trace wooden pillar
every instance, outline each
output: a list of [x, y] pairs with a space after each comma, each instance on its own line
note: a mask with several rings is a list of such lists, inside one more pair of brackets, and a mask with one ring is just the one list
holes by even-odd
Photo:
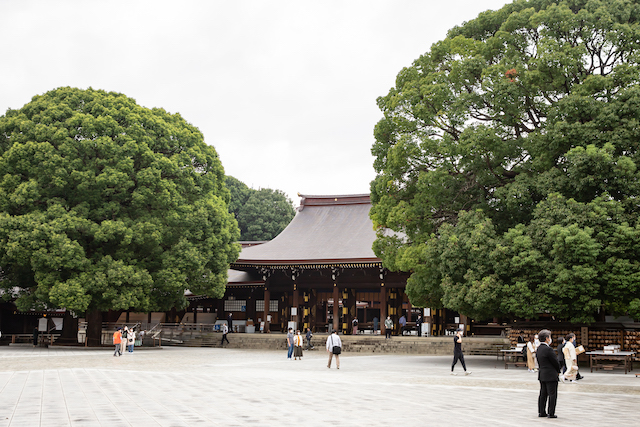
[[347, 314], [343, 320], [346, 324], [345, 332], [349, 331], [353, 334], [352, 327], [352, 320], [357, 316], [356, 299], [356, 290], [352, 289], [346, 290], [345, 288], [344, 292], [347, 296], [346, 301], [343, 297], [343, 306], [348, 309], [343, 311], [347, 313]]
[[387, 317], [387, 301], [386, 288], [382, 282], [379, 294], [380, 300], [380, 326], [381, 334], [386, 334], [386, 329], [384, 323]]
[[295, 316], [291, 315], [291, 321], [296, 322], [296, 327], [297, 329], [301, 329], [301, 325], [300, 324], [299, 319], [302, 319], [301, 313], [299, 313], [299, 291], [297, 288], [297, 284], [294, 283], [293, 298], [293, 302], [291, 306], [291, 308], [295, 308], [296, 314]]
[[340, 318], [339, 309], [339, 290], [337, 286], [338, 285], [334, 283], [333, 292], [333, 330], [339, 330], [339, 322]]
[[270, 293], [269, 288], [268, 290], [265, 283], [264, 296], [264, 306], [263, 321], [265, 322], [264, 333], [270, 333], [270, 322], [268, 321], [270, 300]]
[[[314, 288], [309, 291], [309, 301], [308, 305], [309, 309], [309, 326], [313, 332], [316, 332], [316, 325], [318, 321], [318, 309], [317, 292]], [[324, 318], [323, 321], [324, 323]]]
[[[407, 295], [406, 300], [407, 298], [407, 307], [408, 305], [407, 314], [407, 322], [411, 322], [412, 320], [412, 306]], [[404, 299], [406, 295], [403, 291], [403, 299]]]

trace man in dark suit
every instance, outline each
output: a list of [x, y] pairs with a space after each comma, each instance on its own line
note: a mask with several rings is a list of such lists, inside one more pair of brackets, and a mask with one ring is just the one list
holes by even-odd
[[[541, 344], [536, 353], [539, 367], [539, 373], [540, 391], [538, 403], [539, 413], [538, 417], [558, 418], [555, 414], [556, 400], [557, 402], [558, 375], [560, 371], [560, 365], [554, 351], [550, 346], [551, 342], [551, 331], [544, 329], [538, 334]], [[548, 398], [548, 410], [545, 410], [547, 405]]]

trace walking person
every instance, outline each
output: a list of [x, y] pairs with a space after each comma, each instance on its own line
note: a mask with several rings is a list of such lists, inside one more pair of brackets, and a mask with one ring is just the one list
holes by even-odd
[[535, 366], [535, 362], [536, 348], [534, 342], [534, 337], [535, 336], [531, 335], [526, 345], [527, 351], [527, 364], [528, 372], [535, 372], [536, 367]]
[[135, 338], [136, 335], [135, 328], [133, 328], [128, 332], [127, 336], [128, 352], [132, 354], [134, 350]]
[[406, 323], [407, 323], [406, 319], [404, 315], [402, 315], [399, 320], [400, 328], [400, 336], [403, 336], [406, 328]]
[[230, 343], [227, 336], [229, 332], [229, 326], [228, 328], [227, 324], [223, 323], [222, 326], [222, 333], [221, 346], [222, 344], [223, 346], [225, 339], [228, 344]]
[[287, 358], [290, 359], [292, 358], [294, 342], [293, 344], [293, 332], [292, 328], [288, 328], [287, 339], [287, 343], [288, 351]]
[[122, 335], [121, 334], [121, 327], [118, 327], [114, 333], [113, 336], [113, 343], [115, 347], [114, 355], [112, 356], [118, 356], [118, 357], [122, 355], [121, 348]]
[[377, 316], [376, 315], [373, 319], [373, 334], [376, 335], [378, 330], [379, 322], [379, 320]]
[[357, 335], [358, 331], [358, 320], [356, 316], [352, 321], [352, 333], [353, 335]]
[[391, 316], [387, 316], [387, 318], [384, 323], [385, 327], [385, 339], [389, 339], [391, 338], [391, 334], [393, 327], [393, 322], [390, 317]]
[[416, 320], [417, 331], [418, 337], [421, 337], [422, 329], [421, 327], [423, 322], [421, 314], [420, 316], [419, 314]]
[[311, 342], [313, 335], [310, 328], [307, 328], [306, 338], [307, 346], [307, 350], [309, 350], [314, 349], [313, 344], [312, 346]]
[[578, 369], [577, 358], [576, 350], [574, 345], [575, 339], [575, 333], [569, 333], [565, 338], [565, 344], [562, 351], [564, 358], [566, 369], [565, 373], [560, 376], [560, 380], [564, 382], [568, 380], [573, 383], [577, 380]]
[[458, 329], [454, 338], [454, 357], [451, 368], [451, 375], [456, 375], [454, 372], [454, 368], [458, 361], [460, 361], [464, 370], [465, 375], [471, 374], [471, 372], [467, 371], [463, 353], [461, 345], [462, 343], [463, 329]]
[[296, 334], [294, 337], [294, 353], [293, 351], [294, 360], [300, 360], [303, 355], [303, 338], [300, 333], [300, 330], [296, 330]]
[[560, 367], [555, 352], [550, 346], [552, 341], [551, 334], [549, 330], [544, 329], [538, 334], [541, 344], [537, 351], [537, 358], [539, 367], [538, 378], [540, 385], [540, 391], [538, 401], [538, 417], [557, 418], [555, 411], [557, 399], [558, 376], [560, 372]]
[[333, 356], [335, 355], [336, 361], [336, 365], [337, 369], [340, 369], [340, 364], [339, 355], [341, 354], [342, 344], [340, 337], [337, 335], [337, 331], [335, 329], [332, 334], [327, 338], [326, 345], [326, 349], [329, 354], [329, 358], [327, 367], [330, 368], [331, 366]]

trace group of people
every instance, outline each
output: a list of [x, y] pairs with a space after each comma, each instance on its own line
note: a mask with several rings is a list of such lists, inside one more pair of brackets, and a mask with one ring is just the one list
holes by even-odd
[[[287, 343], [288, 355], [287, 354], [288, 359], [299, 360], [303, 357], [303, 349], [304, 341], [302, 336], [300, 330], [296, 330], [295, 335], [293, 332], [293, 328], [289, 328], [286, 339]], [[307, 351], [315, 348], [311, 342], [313, 335], [310, 328], [308, 328], [305, 336], [307, 344]]]
[[[576, 337], [574, 333], [569, 333], [566, 337], [562, 337], [557, 349], [557, 358], [561, 368], [561, 373], [558, 379], [563, 382], [567, 381], [574, 382], [583, 378], [579, 373], [577, 364], [576, 343], [575, 344]], [[541, 344], [538, 334], [530, 335], [525, 347], [526, 351], [527, 367], [529, 372], [538, 372], [539, 368], [539, 363], [537, 357], [537, 352]]]
[[[385, 330], [385, 338], [390, 340], [394, 325], [391, 316], [387, 316], [384, 322]], [[398, 321], [400, 327], [399, 331], [400, 335], [404, 335], [404, 332], [408, 330], [406, 317], [403, 314]], [[419, 337], [421, 337], [423, 320], [421, 315], [418, 315], [416, 321], [417, 333]], [[355, 336], [358, 332], [358, 327], [359, 321], [356, 316], [352, 321], [352, 332]], [[379, 321], [378, 317], [374, 317], [372, 321], [374, 334], [378, 334], [377, 333], [379, 325]]]
[[129, 329], [126, 325], [124, 328], [120, 327], [113, 333], [113, 343], [115, 347], [114, 356], [120, 356], [125, 352], [125, 348], [129, 353], [133, 353], [136, 339], [136, 333], [135, 326]]
[[[287, 359], [300, 360], [303, 356], [303, 349], [304, 341], [302, 336], [300, 330], [296, 330], [294, 335], [293, 328], [289, 328], [286, 339], [287, 343]], [[337, 369], [341, 368], [340, 367], [339, 355], [341, 354], [342, 346], [342, 342], [335, 329], [326, 340], [326, 350], [329, 354], [329, 358], [327, 368], [331, 367], [333, 357], [335, 356]], [[307, 328], [306, 338], [307, 346], [307, 350], [316, 348], [311, 343], [313, 335], [310, 328]]]
[[557, 355], [551, 346], [552, 340], [550, 331], [545, 329], [538, 334], [540, 343], [541, 343], [536, 352], [536, 358], [539, 366], [538, 377], [541, 386], [538, 403], [538, 413], [539, 417], [557, 418], [555, 411], [557, 400], [557, 394], [558, 382], [575, 381], [582, 378], [578, 371], [577, 355], [575, 345], [576, 336], [572, 332], [563, 338], [557, 350]]

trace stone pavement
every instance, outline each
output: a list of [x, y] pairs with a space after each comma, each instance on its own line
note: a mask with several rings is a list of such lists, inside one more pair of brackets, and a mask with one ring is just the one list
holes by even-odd
[[[277, 351], [165, 347], [161, 349], [140, 350], [114, 359], [111, 351], [55, 348], [0, 347], [0, 426], [281, 426], [285, 425], [324, 426], [515, 426], [566, 425], [595, 426], [609, 425], [640, 426], [640, 378], [619, 371], [591, 373], [583, 368], [585, 379], [575, 384], [559, 384], [557, 420], [537, 419], [538, 377], [521, 368], [505, 370], [502, 362], [487, 356], [466, 356], [467, 366], [473, 375], [449, 375], [450, 356], [436, 356], [343, 354], [340, 369], [327, 369], [325, 351], [306, 351], [302, 361], [287, 360], [285, 352]], [[459, 364], [455, 371], [462, 373]]]

